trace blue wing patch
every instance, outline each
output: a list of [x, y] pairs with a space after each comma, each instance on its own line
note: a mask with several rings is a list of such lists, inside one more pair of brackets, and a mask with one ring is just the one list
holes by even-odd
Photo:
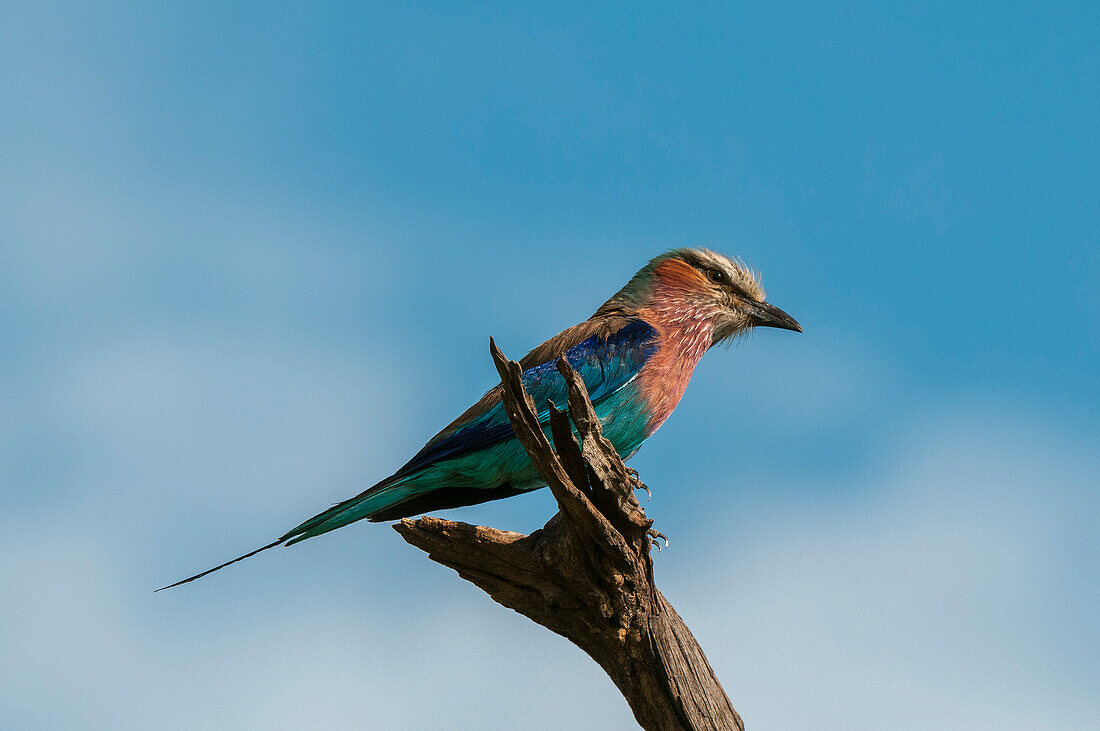
[[[568, 349], [565, 354], [567, 360], [582, 378], [588, 390], [591, 401], [595, 404], [629, 383], [657, 349], [657, 331], [643, 320], [634, 320], [605, 339], [595, 335]], [[436, 461], [454, 458], [474, 452], [513, 437], [513, 431], [502, 404], [498, 403], [450, 435], [430, 442], [393, 476], [398, 479]], [[522, 377], [526, 389], [538, 408], [550, 401], [558, 408], [564, 408], [568, 395], [565, 381], [557, 371], [556, 358], [524, 370]], [[548, 409], [540, 407], [539, 418], [544, 424], [548, 418]]]

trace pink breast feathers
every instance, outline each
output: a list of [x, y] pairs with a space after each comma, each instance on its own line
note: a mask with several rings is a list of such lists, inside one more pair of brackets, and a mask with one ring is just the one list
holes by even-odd
[[646, 432], [647, 437], [657, 430], [677, 406], [685, 391], [695, 367], [712, 342], [713, 325], [710, 318], [699, 312], [687, 312], [677, 309], [671, 311], [663, 309], [646, 312], [645, 319], [658, 330], [659, 344], [657, 351], [639, 372], [636, 381], [641, 395], [650, 413], [650, 418]]

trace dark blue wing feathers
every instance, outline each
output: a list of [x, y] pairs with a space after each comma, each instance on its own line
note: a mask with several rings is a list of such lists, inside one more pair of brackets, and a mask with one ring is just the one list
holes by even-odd
[[[632, 380], [656, 349], [656, 330], [643, 320], [634, 320], [605, 338], [595, 334], [565, 352], [568, 361], [583, 379], [593, 403], [597, 403]], [[429, 443], [395, 474], [395, 478], [401, 477], [439, 460], [450, 459], [474, 452], [513, 437], [512, 429], [500, 401], [452, 433]], [[563, 409], [567, 399], [567, 390], [564, 380], [557, 371], [556, 358], [526, 369], [522, 375], [525, 387], [539, 409], [540, 421], [546, 422], [548, 411], [545, 406], [548, 401]]]

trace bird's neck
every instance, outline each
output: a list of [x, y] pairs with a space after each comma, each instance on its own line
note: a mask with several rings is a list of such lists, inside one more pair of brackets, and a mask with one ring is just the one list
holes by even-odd
[[658, 349], [638, 374], [637, 380], [640, 392], [650, 412], [647, 435], [651, 434], [668, 418], [679, 402], [700, 359], [712, 343], [714, 324], [713, 313], [692, 307], [689, 302], [665, 302], [660, 305], [644, 308], [637, 313], [658, 332]]

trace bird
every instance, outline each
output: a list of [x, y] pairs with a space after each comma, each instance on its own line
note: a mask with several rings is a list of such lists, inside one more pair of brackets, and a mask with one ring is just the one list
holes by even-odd
[[[632, 457], [644, 441], [654, 434], [676, 408], [700, 359], [710, 349], [760, 326], [803, 332], [797, 320], [766, 301], [758, 276], [741, 261], [703, 248], [679, 248], [654, 257], [588, 319], [543, 342], [521, 359], [522, 381], [535, 404], [565, 406], [569, 392], [554, 364], [562, 355], [583, 379], [605, 435], [624, 459]], [[360, 493], [304, 521], [268, 545], [156, 591], [183, 585], [276, 546], [289, 546], [361, 520], [376, 522], [391, 521], [432, 511], [472, 505], [525, 493], [546, 486], [513, 432], [502, 402], [500, 383], [435, 436], [394, 473]], [[539, 420], [548, 430], [549, 406], [539, 412]]]

